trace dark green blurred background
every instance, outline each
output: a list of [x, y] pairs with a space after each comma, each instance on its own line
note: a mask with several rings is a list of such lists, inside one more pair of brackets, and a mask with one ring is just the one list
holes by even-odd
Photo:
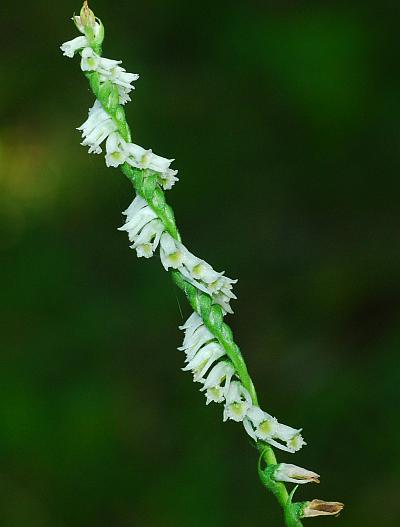
[[[252, 373], [264, 408], [287, 424], [303, 427], [308, 446], [296, 455], [280, 454], [279, 458], [315, 470], [323, 476], [319, 487], [300, 488], [297, 499], [320, 498], [344, 501], [347, 507], [339, 519], [310, 519], [307, 525], [398, 526], [399, 459], [400, 227], [399, 217], [400, 115], [399, 7], [393, 2], [269, 2], [97, 1], [91, 5], [106, 26], [105, 57], [122, 58], [127, 69], [142, 74], [127, 113], [136, 142], [176, 161], [181, 180], [168, 195], [188, 247], [238, 280], [234, 316], [229, 318]], [[0, 527], [237, 527], [247, 525], [282, 526], [279, 507], [256, 480], [256, 453], [239, 425], [222, 423], [220, 406], [207, 407], [188, 374], [181, 373], [183, 358], [176, 350], [183, 338], [177, 327], [191, 311], [156, 259], [139, 261], [129, 248], [126, 235], [117, 231], [133, 191], [119, 171], [106, 168], [102, 156], [88, 156], [75, 129], [84, 121], [93, 99], [76, 61], [63, 58], [58, 45], [78, 35], [69, 19], [80, 2], [32, 0], [20, 5], [8, 0], [3, 1], [0, 99], [1, 339], [0, 395]]]

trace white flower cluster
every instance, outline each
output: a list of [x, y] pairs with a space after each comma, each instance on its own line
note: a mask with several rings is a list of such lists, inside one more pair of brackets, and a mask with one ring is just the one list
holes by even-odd
[[216, 272], [208, 263], [189, 252], [183, 244], [175, 240], [166, 232], [161, 239], [160, 255], [163, 266], [167, 270], [171, 267], [179, 270], [186, 280], [200, 290], [208, 294], [213, 298], [214, 302], [219, 304], [225, 312], [233, 313], [229, 304], [230, 300], [237, 298], [232, 291], [232, 285], [238, 281], [224, 276], [224, 272]]
[[158, 183], [162, 186], [164, 190], [169, 190], [179, 178], [176, 177], [177, 171], [169, 168], [173, 159], [167, 159], [155, 154], [150, 150], [146, 150], [138, 145], [126, 142], [117, 131], [117, 126], [112, 118], [103, 108], [100, 102], [97, 99], [93, 106], [89, 111], [88, 119], [77, 129], [82, 132], [83, 141], [81, 144], [89, 147], [89, 153], [94, 153], [98, 154], [102, 152], [101, 144], [106, 140], [106, 153], [105, 160], [108, 167], [117, 167], [125, 162], [134, 167], [142, 169], [150, 169], [154, 171], [158, 174]]
[[305, 443], [300, 433], [302, 431], [279, 423], [277, 419], [262, 410], [257, 406], [253, 406], [250, 394], [237, 377], [233, 364], [227, 359], [224, 348], [216, 341], [215, 337], [206, 327], [198, 313], [193, 313], [181, 328], [185, 333], [183, 345], [178, 349], [186, 354], [184, 371], [192, 371], [194, 378], [194, 382], [199, 382], [203, 385], [200, 391], [205, 391], [208, 405], [211, 401], [224, 404], [224, 410], [223, 417], [224, 421], [230, 419], [238, 422], [242, 421], [246, 432], [255, 440], [262, 440], [277, 448], [293, 453], [299, 450]]
[[160, 243], [160, 256], [163, 267], [167, 270], [171, 268], [179, 270], [186, 280], [202, 291], [210, 295], [216, 303], [220, 304], [224, 311], [232, 313], [229, 301], [236, 298], [232, 290], [232, 285], [237, 281], [226, 277], [223, 272], [216, 272], [208, 263], [193, 255], [182, 243], [175, 240], [166, 232], [163, 224], [156, 214], [140, 196], [136, 196], [132, 203], [124, 213], [126, 217], [125, 224], [119, 230], [126, 231], [133, 248], [137, 251], [137, 256], [151, 258]]
[[[125, 141], [117, 130], [117, 126], [112, 118], [102, 107], [100, 102], [96, 100], [95, 104], [89, 111], [89, 118], [78, 128], [82, 133], [83, 139], [82, 146], [89, 146], [89, 152], [98, 154], [102, 152], [101, 144], [107, 139], [105, 160], [108, 167], [117, 167], [125, 162], [134, 168], [154, 170], [158, 175], [158, 181], [164, 190], [169, 190], [179, 178], [175, 177], [179, 171], [169, 168], [174, 159], [167, 159], [153, 153], [151, 149], [146, 149], [138, 145]], [[81, 51], [81, 70], [89, 72], [93, 71], [98, 72], [100, 83], [110, 82], [117, 87], [119, 96], [119, 103], [123, 105], [131, 100], [129, 94], [134, 89], [133, 82], [140, 77], [136, 74], [129, 73], [120, 66], [121, 61], [104, 58], [100, 56], [90, 47], [86, 36], [81, 36], [63, 44], [61, 48], [65, 56], [72, 57], [77, 51]]]
[[82, 71], [95, 71], [99, 74], [100, 82], [110, 81], [117, 86], [119, 94], [119, 102], [123, 105], [130, 101], [131, 101], [129, 93], [136, 88], [131, 83], [135, 81], [139, 78], [139, 74], [128, 73], [124, 68], [120, 67], [121, 61], [104, 58], [95, 53], [91, 47], [85, 47], [81, 53], [81, 67]]
[[[227, 357], [225, 351], [197, 314], [193, 313], [181, 328], [186, 333], [181, 349], [186, 355], [186, 366], [182, 369], [193, 372], [194, 381], [202, 384], [201, 390], [205, 392], [207, 405], [211, 402], [224, 403], [223, 419], [243, 422], [246, 431], [255, 440], [261, 440], [288, 452], [295, 452], [305, 444], [299, 430], [281, 424], [273, 417], [252, 404], [251, 396], [240, 381], [234, 367]], [[225, 313], [233, 313], [229, 302], [236, 297], [232, 291], [235, 281], [225, 276], [223, 272], [216, 272], [208, 263], [192, 254], [182, 243], [174, 239], [165, 229], [163, 222], [145, 200], [137, 196], [125, 212], [126, 220], [120, 230], [126, 231], [138, 257], [150, 258], [159, 246], [162, 265], [167, 270], [171, 268], [179, 270], [185, 279], [201, 291], [211, 296], [214, 302], [220, 305]], [[176, 170], [170, 168], [173, 159], [166, 159], [123, 138], [113, 117], [105, 111], [100, 101], [96, 100], [85, 122], [78, 128], [82, 133], [83, 140], [82, 145], [89, 147], [89, 153], [100, 154], [105, 140], [105, 160], [108, 167], [117, 167], [125, 163], [135, 168], [152, 170], [157, 173], [158, 183], [165, 190], [170, 189], [178, 179]], [[128, 72], [120, 66], [121, 61], [104, 58], [96, 53], [104, 35], [104, 29], [101, 23], [85, 5], [79, 17], [73, 17], [78, 29], [83, 35], [62, 44], [61, 49], [66, 57], [72, 57], [79, 51], [81, 55], [81, 69], [85, 72], [97, 72], [100, 84], [111, 83], [118, 91], [119, 103], [123, 105], [130, 101], [130, 93], [134, 88], [133, 83], [140, 76]]]

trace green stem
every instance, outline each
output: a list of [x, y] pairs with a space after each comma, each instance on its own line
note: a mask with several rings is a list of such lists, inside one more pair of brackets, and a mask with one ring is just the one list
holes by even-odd
[[[171, 274], [176, 285], [183, 291], [192, 307], [201, 317], [205, 325], [216, 338], [233, 364], [241, 382], [250, 394], [254, 405], [258, 406], [257, 394], [238, 345], [234, 342], [232, 330], [223, 320], [224, 314], [220, 305], [214, 303], [209, 295], [199, 290], [187, 281], [179, 271], [173, 270]], [[172, 209], [166, 202], [164, 193], [157, 181], [157, 174], [151, 171], [134, 168], [125, 162], [121, 168], [126, 177], [131, 181], [137, 194], [143, 198], [156, 213], [163, 223], [167, 232], [176, 240], [181, 240]], [[95, 96], [113, 119], [117, 126], [119, 132], [125, 141], [131, 142], [131, 133], [125, 117], [124, 109], [119, 103], [119, 96], [117, 87], [110, 82], [100, 83], [98, 72], [85, 72], [86, 77]], [[289, 500], [289, 495], [283, 483], [273, 482], [268, 484], [261, 478], [264, 484], [274, 495], [284, 511], [286, 527], [301, 527], [300, 521], [295, 525], [287, 513]], [[256, 444], [267, 466], [277, 465], [277, 461], [273, 449], [259, 440]]]

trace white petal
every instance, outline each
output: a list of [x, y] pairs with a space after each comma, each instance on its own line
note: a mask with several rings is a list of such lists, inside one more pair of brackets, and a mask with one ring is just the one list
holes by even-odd
[[202, 318], [195, 312], [193, 312], [187, 320], [182, 326], [179, 326], [179, 329], [183, 330], [196, 329], [203, 323]]
[[64, 56], [66, 56], [70, 58], [72, 58], [76, 52], [80, 49], [84, 48], [89, 45], [87, 38], [84, 36], [80, 36], [78, 37], [77, 37], [72, 40], [66, 42], [61, 45], [60, 48], [63, 52]]
[[129, 206], [122, 214], [123, 214], [129, 218], [129, 219], [136, 215], [137, 212], [143, 208], [147, 206], [147, 203], [141, 196], [137, 195]]

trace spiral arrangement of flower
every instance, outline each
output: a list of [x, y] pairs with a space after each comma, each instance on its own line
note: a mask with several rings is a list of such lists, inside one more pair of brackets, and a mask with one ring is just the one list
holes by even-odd
[[244, 429], [254, 442], [260, 453], [258, 469], [260, 479], [266, 488], [272, 492], [283, 509], [287, 527], [300, 527], [302, 518], [323, 515], [337, 515], [343, 507], [342, 503], [317, 500], [293, 503], [293, 497], [297, 485], [289, 495], [284, 483], [320, 482], [318, 474], [292, 464], [278, 463], [272, 447], [291, 453], [298, 451], [305, 443], [300, 430], [283, 424], [274, 417], [260, 408], [254, 386], [239, 348], [234, 341], [231, 329], [224, 321], [225, 314], [233, 312], [230, 303], [236, 297], [233, 291], [234, 280], [217, 271], [207, 262], [191, 253], [182, 242], [171, 207], [166, 203], [165, 194], [178, 181], [177, 170], [170, 168], [174, 160], [162, 157], [132, 142], [123, 106], [131, 100], [130, 95], [139, 76], [125, 71], [120, 61], [101, 57], [105, 27], [84, 2], [79, 16], [74, 16], [73, 20], [81, 35], [61, 45], [64, 55], [71, 58], [78, 54], [81, 58], [81, 68], [88, 80], [96, 99], [87, 119], [78, 129], [82, 134], [82, 145], [88, 147], [90, 153], [101, 154], [105, 147], [105, 162], [108, 167], [120, 168], [133, 184], [136, 195], [124, 213], [126, 221], [120, 229], [128, 234], [129, 241], [139, 257], [150, 258], [159, 250], [161, 263], [165, 270], [170, 272], [177, 286], [183, 290], [193, 310], [192, 314], [180, 328], [184, 333], [183, 345], [179, 348], [185, 357], [183, 370], [192, 372], [194, 382], [199, 384], [208, 404], [212, 402], [223, 405], [223, 421], [230, 420], [243, 423]]

